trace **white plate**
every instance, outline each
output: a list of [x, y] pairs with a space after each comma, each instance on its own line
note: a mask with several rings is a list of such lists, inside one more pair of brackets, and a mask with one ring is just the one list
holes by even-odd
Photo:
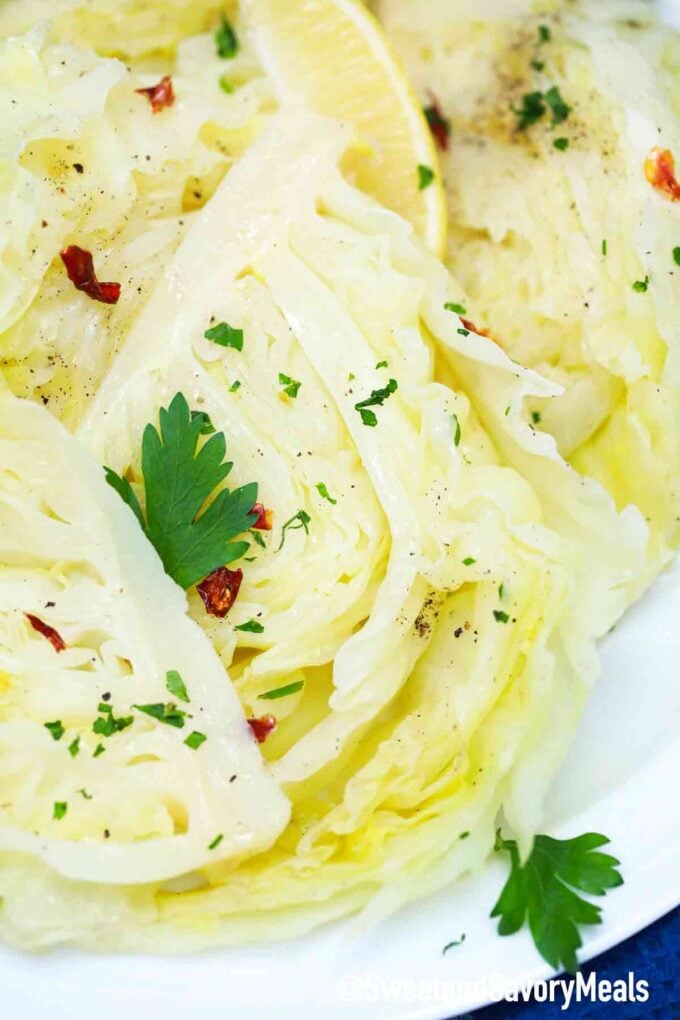
[[[434, 897], [411, 906], [360, 938], [349, 936], [349, 924], [335, 925], [295, 942], [208, 953], [188, 958], [92, 956], [71, 952], [55, 952], [35, 958], [0, 949], [0, 984], [3, 1016], [57, 1020], [186, 1020], [187, 1008], [200, 1020], [271, 1017], [298, 1020], [384, 1020], [438, 1020], [489, 1002], [495, 986], [512, 980], [526, 982], [549, 974], [525, 933], [501, 939], [488, 915], [506, 874], [506, 865], [494, 859], [479, 873]], [[674, 565], [603, 643], [603, 673], [550, 797], [546, 829], [562, 838], [593, 829], [610, 835], [613, 852], [621, 859], [625, 885], [605, 897], [603, 925], [585, 929], [584, 960], [634, 933], [680, 902], [680, 799], [676, 793], [680, 769], [680, 684], [680, 565]], [[443, 956], [441, 947], [465, 931], [466, 941]]]

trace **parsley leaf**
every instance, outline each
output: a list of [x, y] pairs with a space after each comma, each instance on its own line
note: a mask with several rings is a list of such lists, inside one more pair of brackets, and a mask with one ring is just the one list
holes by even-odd
[[293, 379], [289, 376], [283, 373], [279, 372], [278, 379], [284, 393], [293, 399], [297, 397], [300, 388], [302, 384], [301, 382]]
[[321, 496], [323, 498], [335, 506], [337, 504], [337, 500], [331, 496], [325, 483], [321, 482], [320, 483], [316, 483], [315, 487]]
[[77, 756], [80, 750], [80, 736], [76, 736], [69, 746], [68, 745], [68, 750], [71, 756], [74, 758]]
[[162, 703], [154, 703], [142, 705], [137, 704], [133, 705], [134, 708], [167, 725], [177, 728], [183, 728], [186, 713], [178, 708], [174, 703], [171, 702], [166, 704]]
[[466, 314], [466, 309], [462, 304], [453, 302], [448, 302], [444, 304], [445, 310], [451, 311], [459, 315], [463, 315]]
[[518, 130], [523, 131], [542, 118], [546, 110], [543, 94], [540, 90], [530, 93], [526, 93], [522, 98], [522, 104], [520, 108], [511, 107], [513, 111], [518, 117]]
[[249, 548], [248, 542], [231, 540], [247, 531], [253, 522], [252, 508], [257, 500], [257, 483], [251, 483], [233, 490], [222, 488], [209, 505], [201, 512], [207, 499], [229, 474], [232, 464], [223, 462], [226, 450], [226, 441], [223, 432], [216, 432], [197, 450], [202, 424], [200, 417], [192, 418], [184, 394], [177, 393], [168, 408], [160, 408], [160, 431], [151, 423], [145, 427], [142, 444], [142, 467], [146, 497], [146, 521], [129, 482], [105, 467], [107, 480], [134, 512], [147, 537], [155, 547], [168, 574], [182, 587], [187, 589], [210, 574], [214, 570], [243, 556]]
[[221, 16], [221, 24], [214, 34], [215, 43], [218, 56], [224, 59], [229, 59], [235, 57], [239, 49], [239, 45], [238, 38], [233, 28], [224, 15]]
[[496, 621], [499, 622], [505, 623], [509, 622], [510, 617], [505, 611], [501, 610], [493, 610], [493, 615]]
[[[92, 728], [94, 733], [103, 736], [108, 737], [127, 728], [133, 723], [133, 716], [116, 718], [111, 705], [105, 702], [100, 702], [98, 706], [99, 717], [94, 722]], [[102, 751], [95, 750], [95, 757], [99, 753], [103, 753], [104, 748], [102, 746]]]
[[200, 435], [206, 435], [211, 434], [216, 431], [209, 415], [206, 412], [191, 410], [191, 419], [192, 423], [196, 420], [201, 421]]
[[516, 840], [503, 840], [498, 831], [495, 849], [510, 852], [511, 873], [490, 915], [499, 918], [498, 933], [503, 936], [517, 933], [526, 921], [536, 947], [546, 961], [557, 970], [563, 965], [572, 974], [577, 968], [576, 951], [582, 944], [578, 929], [580, 924], [596, 924], [601, 922], [601, 908], [579, 896], [574, 889], [594, 895], [605, 895], [607, 890], [621, 885], [624, 881], [616, 867], [620, 862], [612, 856], [594, 851], [609, 842], [608, 837], [595, 833], [586, 833], [570, 840], [559, 840], [543, 835], [536, 836], [532, 851], [524, 865], [520, 864]]
[[552, 86], [545, 94], [545, 100], [553, 113], [552, 127], [564, 121], [568, 116], [571, 111], [571, 107], [565, 102], [557, 86]]
[[542, 24], [538, 26], [538, 37], [539, 43], [545, 43], [551, 40], [551, 32], [549, 26]]
[[196, 751], [207, 739], [206, 735], [198, 731], [193, 731], [184, 739], [184, 744]]
[[476, 563], [476, 559], [474, 557], [468, 556], [463, 559], [462, 562], [464, 565], [468, 566], [472, 565]]
[[223, 840], [223, 834], [218, 834], [211, 842], [208, 846], [209, 850], [215, 849]]
[[385, 400], [389, 398], [398, 388], [398, 382], [394, 379], [390, 379], [386, 387], [372, 390], [370, 396], [359, 402], [354, 405], [355, 410], [359, 412], [363, 424], [369, 426], [373, 427], [377, 425], [377, 417], [374, 412], [367, 409], [373, 406], [382, 406]]
[[190, 700], [181, 674], [175, 670], [170, 670], [166, 672], [166, 687], [169, 693], [185, 703], [189, 703]]
[[231, 326], [225, 322], [220, 322], [204, 332], [204, 337], [208, 340], [220, 346], [227, 348], [233, 348], [239, 351], [243, 350], [243, 330]]
[[418, 172], [418, 187], [420, 191], [424, 190], [432, 184], [435, 175], [432, 168], [423, 164], [418, 164], [417, 170]]
[[63, 735], [65, 730], [60, 720], [45, 723], [44, 726], [50, 733], [54, 741], [60, 740]]
[[269, 691], [262, 694], [258, 695], [258, 699], [273, 700], [287, 696], [296, 693], [304, 687], [304, 680], [300, 680]]
[[647, 291], [649, 282], [649, 277], [650, 276], [646, 275], [643, 280], [636, 280], [632, 285], [632, 290], [638, 293], [643, 293]]
[[234, 627], [235, 631], [254, 633], [263, 633], [265, 628], [261, 623], [256, 620], [252, 619]]
[[280, 544], [276, 551], [278, 552], [283, 547], [287, 531], [290, 530], [298, 530], [303, 527], [306, 534], [309, 534], [309, 528], [308, 526], [311, 521], [310, 515], [301, 508], [282, 526], [281, 539]]
[[569, 146], [569, 139], [565, 137], [559, 137], [553, 140], [553, 147], [561, 151], [565, 151]]
[[61, 820], [65, 816], [67, 812], [68, 806], [67, 802], [54, 802], [53, 809], [53, 818], [56, 820]]

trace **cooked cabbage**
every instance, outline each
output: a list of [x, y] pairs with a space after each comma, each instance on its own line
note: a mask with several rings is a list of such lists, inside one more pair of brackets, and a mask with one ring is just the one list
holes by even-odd
[[[171, 63], [178, 101], [157, 118], [133, 90], [151, 81], [136, 34], [120, 27], [105, 45], [85, 14], [99, 6], [72, 4], [54, 21], [7, 41], [0, 55], [0, 78], [19, 103], [7, 130], [2, 177], [13, 215], [0, 239], [6, 283], [0, 343], [8, 389], [0, 407], [2, 513], [16, 522], [0, 558], [3, 674], [0, 737], [12, 842], [0, 842], [0, 932], [25, 948], [67, 942], [90, 948], [178, 949], [289, 935], [362, 908], [367, 921], [481, 863], [493, 844], [494, 822], [501, 807], [526, 849], [540, 821], [541, 801], [597, 670], [595, 640], [613, 625], [658, 562], [642, 512], [616, 503], [596, 480], [580, 477], [530, 412], [562, 400], [561, 384], [515, 362], [446, 306], [461, 301], [461, 287], [414, 236], [409, 225], [353, 187], [340, 168], [354, 142], [349, 128], [301, 109], [277, 109], [274, 90], [245, 45], [229, 70], [239, 87], [224, 94], [209, 34], [178, 41], [197, 24], [159, 33], [158, 48]], [[104, 482], [104, 463], [126, 479], [143, 503], [141, 446], [144, 429], [179, 391], [226, 436], [234, 486], [257, 480], [261, 502], [274, 513], [274, 534], [250, 548], [238, 599], [224, 620], [208, 615], [195, 589], [186, 597], [166, 575], [133, 514]], [[197, 751], [184, 748], [182, 736], [132, 706], [167, 701], [165, 672], [176, 669], [186, 681], [194, 725], [209, 737]], [[100, 279], [121, 280], [125, 300], [111, 307], [91, 301], [68, 283], [57, 252], [75, 242], [93, 251]], [[98, 757], [67, 752], [76, 733], [90, 752], [100, 691], [111, 691], [115, 715], [134, 719]], [[68, 645], [58, 654], [21, 614], [41, 610]], [[278, 727], [261, 747], [267, 775], [246, 721], [272, 710]], [[243, 331], [243, 349], [212, 344], [204, 332], [222, 320]], [[21, 30], [25, 4], [7, 9], [0, 28]], [[253, 792], [245, 801], [230, 778], [245, 771]], [[29, 732], [36, 756], [28, 762], [14, 731]], [[355, 407], [375, 392], [374, 423]], [[58, 719], [68, 735], [56, 741], [43, 724]], [[294, 693], [264, 702], [262, 696], [293, 683]], [[306, 527], [284, 528], [303, 509]], [[60, 820], [49, 813], [56, 803], [69, 805]], [[292, 397], [280, 376], [300, 384]]]

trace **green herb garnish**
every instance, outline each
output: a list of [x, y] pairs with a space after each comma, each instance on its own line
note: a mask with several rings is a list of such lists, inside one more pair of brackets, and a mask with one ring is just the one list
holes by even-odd
[[456, 414], [452, 414], [451, 416], [454, 432], [454, 446], [457, 447], [459, 446], [461, 439], [461, 428], [459, 420]]
[[218, 834], [212, 841], [208, 846], [208, 849], [211, 850], [215, 849], [223, 840], [223, 834]]
[[224, 75], [219, 78], [219, 86], [222, 91], [227, 94], [231, 94], [235, 91], [235, 87], [231, 81]]
[[398, 382], [394, 379], [390, 379], [387, 386], [377, 389], [372, 390], [369, 397], [355, 404], [354, 407], [359, 413], [363, 424], [369, 426], [373, 427], [377, 425], [377, 417], [373, 411], [367, 409], [373, 406], [382, 406], [386, 400], [398, 389]]
[[476, 559], [472, 557], [467, 557], [462, 560], [463, 565], [468, 566], [472, 565], [476, 563]]
[[66, 730], [59, 719], [55, 721], [45, 723], [44, 726], [50, 733], [54, 741], [60, 740]]
[[207, 739], [206, 735], [198, 731], [192, 731], [186, 738], [183, 743], [193, 750], [198, 749]]
[[68, 808], [67, 802], [54, 802], [53, 809], [53, 818], [56, 820], [60, 820], [66, 815]]
[[280, 546], [276, 549], [277, 553], [283, 546], [285, 539], [288, 530], [298, 530], [303, 527], [306, 534], [310, 534], [308, 525], [312, 521], [310, 516], [305, 510], [300, 509], [282, 526]]
[[680, 246], [677, 246], [672, 249], [672, 254], [675, 264], [680, 266]]
[[296, 693], [302, 689], [304, 685], [304, 681], [300, 680], [278, 688], [274, 689], [262, 694], [258, 695], [258, 699], [269, 700], [274, 700]]
[[337, 500], [331, 496], [329, 492], [325, 483], [321, 482], [315, 485], [316, 488], [320, 495], [331, 504], [335, 505], [337, 504]]
[[547, 962], [557, 970], [563, 965], [572, 974], [578, 967], [576, 951], [582, 944], [578, 928], [581, 924], [596, 924], [601, 922], [601, 908], [579, 896], [575, 890], [600, 896], [623, 883], [616, 858], [596, 851], [600, 847], [609, 843], [608, 838], [598, 833], [586, 833], [570, 840], [559, 840], [543, 835], [536, 836], [532, 851], [525, 863], [521, 865], [516, 841], [501, 839], [500, 830], [497, 834], [495, 850], [509, 852], [511, 860], [510, 875], [490, 915], [499, 918], [498, 933], [504, 936], [516, 933], [527, 922], [536, 948]]
[[459, 315], [463, 315], [466, 314], [466, 308], [461, 304], [453, 302], [448, 302], [444, 304], [445, 310], [451, 311]]
[[386, 360], [382, 360], [378, 362], [377, 362], [375, 367], [376, 371], [377, 369], [386, 368], [388, 367], [388, 363]]
[[601, 252], [603, 256], [607, 256], [607, 240], [603, 238], [601, 245]]
[[243, 348], [243, 330], [231, 326], [225, 322], [221, 322], [203, 332], [205, 338], [208, 340], [220, 346], [227, 348], [233, 348], [240, 352]]
[[76, 736], [69, 746], [68, 745], [68, 750], [71, 756], [74, 758], [78, 755], [80, 748], [80, 736]]
[[264, 626], [256, 620], [252, 619], [244, 623], [234, 627], [235, 631], [254, 633], [264, 633]]
[[569, 146], [569, 139], [565, 137], [561, 137], [554, 139], [553, 143], [553, 147], [561, 151], [565, 151]]
[[158, 721], [175, 728], [183, 728], [187, 713], [178, 708], [173, 702], [165, 704], [163, 703], [154, 703], [142, 705], [138, 704], [132, 705], [135, 709], [150, 716]]
[[[105, 702], [100, 702], [98, 706], [98, 711], [100, 714], [93, 724], [93, 732], [102, 736], [108, 737], [129, 727], [133, 722], [133, 716], [116, 718], [111, 705]], [[94, 755], [97, 756], [97, 750]]]
[[517, 114], [518, 120], [517, 126], [518, 130], [523, 131], [542, 118], [546, 110], [543, 94], [541, 91], [535, 91], [530, 93], [526, 93], [522, 98], [522, 103], [519, 108], [511, 107], [512, 111]]
[[229, 392], [235, 392], [240, 388], [242, 384], [240, 380], [235, 380], [231, 385], [229, 388]]
[[214, 570], [243, 556], [249, 549], [247, 541], [232, 541], [249, 529], [253, 521], [252, 509], [257, 499], [257, 483], [251, 483], [233, 490], [222, 488], [210, 504], [201, 512], [207, 500], [230, 472], [232, 464], [224, 462], [226, 442], [223, 432], [216, 432], [197, 450], [202, 421], [192, 418], [184, 395], [178, 392], [167, 409], [159, 409], [160, 431], [151, 423], [145, 427], [142, 443], [142, 467], [146, 497], [146, 520], [130, 483], [106, 467], [106, 479], [134, 512], [142, 528], [160, 556], [166, 571], [185, 590], [200, 581]]
[[640, 293], [648, 291], [649, 277], [647, 274], [643, 280], [638, 280], [633, 283], [632, 286], [633, 291]]
[[180, 700], [186, 703], [190, 701], [182, 676], [177, 670], [170, 670], [166, 672], [166, 687], [169, 693]]
[[571, 108], [563, 99], [557, 86], [552, 86], [545, 94], [545, 99], [552, 112], [553, 118], [551, 127], [553, 127], [562, 122], [566, 119], [571, 111]]
[[301, 382], [293, 379], [289, 376], [283, 373], [279, 372], [278, 379], [280, 384], [283, 388], [283, 392], [294, 400], [297, 396], [302, 383]]
[[467, 935], [463, 932], [459, 938], [450, 942], [443, 947], [442, 951], [442, 955], [446, 954], [446, 952], [452, 948], [457, 947], [463, 944]]
[[206, 412], [191, 410], [191, 421], [199, 420], [201, 424], [200, 433], [202, 435], [206, 435], [214, 433], [216, 431], [209, 415]]
[[505, 611], [499, 610], [493, 610], [493, 615], [496, 621], [499, 622], [505, 623], [509, 622], [509, 615]]
[[239, 49], [239, 44], [237, 36], [233, 28], [225, 16], [222, 14], [220, 25], [214, 34], [215, 43], [218, 56], [224, 59], [230, 59], [236, 56]]
[[547, 42], [551, 40], [551, 32], [550, 27], [544, 24], [538, 25], [538, 41], [542, 44]]
[[103, 744], [99, 743], [96, 747], [93, 753], [93, 758], [97, 757], [104, 753], [106, 749]]
[[421, 191], [430, 186], [434, 179], [435, 174], [432, 168], [423, 164], [418, 164], [417, 170], [418, 172], [418, 189]]

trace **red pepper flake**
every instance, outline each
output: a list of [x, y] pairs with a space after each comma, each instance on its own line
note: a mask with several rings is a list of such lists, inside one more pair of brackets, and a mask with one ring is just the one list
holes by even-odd
[[139, 94], [146, 96], [149, 100], [154, 114], [160, 112], [161, 110], [174, 104], [175, 98], [171, 76], [165, 76], [154, 86], [134, 90]]
[[219, 618], [224, 618], [229, 611], [237, 597], [243, 578], [243, 571], [239, 569], [233, 571], [224, 566], [216, 569], [197, 585], [197, 589], [208, 613]]
[[61, 652], [66, 648], [66, 644], [56, 629], [47, 624], [35, 615], [26, 612], [25, 615], [33, 629], [42, 635], [50, 642], [57, 653]]
[[268, 531], [272, 530], [274, 517], [273, 511], [265, 508], [263, 504], [258, 502], [254, 504], [250, 514], [257, 514], [257, 520], [250, 526], [256, 530], [261, 530]]
[[680, 201], [680, 184], [675, 175], [675, 162], [673, 154], [670, 150], [653, 147], [644, 165], [644, 171], [647, 181], [659, 192], [673, 201]]
[[449, 119], [445, 117], [438, 101], [434, 95], [430, 92], [431, 102], [428, 106], [424, 107], [424, 113], [431, 132], [439, 148], [444, 151], [448, 151], [449, 140], [451, 128]]
[[479, 335], [483, 336], [497, 343], [496, 338], [487, 330], [476, 326], [471, 320], [461, 317], [461, 323], [463, 324], [464, 328]]
[[259, 718], [248, 718], [247, 721], [258, 743], [263, 743], [276, 727], [277, 721], [273, 715], [266, 715]]
[[88, 251], [75, 245], [71, 245], [60, 252], [60, 256], [66, 268], [68, 277], [77, 289], [84, 292], [92, 299], [108, 304], [116, 304], [119, 298], [121, 287], [119, 283], [98, 281], [95, 273], [92, 254]]

